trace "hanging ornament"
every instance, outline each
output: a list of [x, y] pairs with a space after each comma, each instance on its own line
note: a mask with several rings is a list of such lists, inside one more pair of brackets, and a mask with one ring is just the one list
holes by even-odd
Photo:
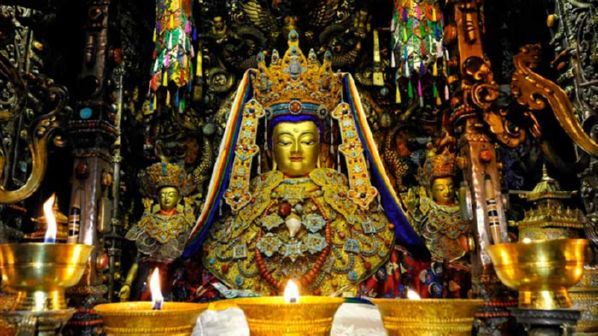
[[[154, 110], [160, 102], [156, 100], [157, 91], [162, 87], [167, 90], [164, 102], [166, 106], [171, 106], [171, 94], [175, 94], [175, 106], [179, 109], [184, 108], [184, 104], [180, 104], [180, 99], [184, 99], [184, 91], [181, 91], [181, 98], [178, 92], [180, 87], [186, 87], [190, 90], [193, 74], [194, 53], [192, 39], [196, 39], [196, 31], [192, 16], [193, 0], [158, 0], [156, 4], [156, 25], [153, 38], [155, 45], [153, 56], [155, 60], [151, 70], [151, 74], [149, 94]], [[201, 71], [201, 56], [198, 61], [198, 71]]]
[[[391, 63], [396, 66], [397, 73], [395, 82], [397, 86], [396, 99], [397, 104], [401, 102], [401, 93], [398, 84], [402, 78], [408, 84], [401, 89], [407, 90], [407, 103], [415, 97], [415, 90], [413, 86], [417, 83], [417, 92], [420, 105], [424, 105], [426, 99], [432, 98], [431, 104], [438, 103], [439, 96], [436, 82], [441, 83], [445, 82], [446, 74], [446, 52], [443, 47], [443, 15], [439, 8], [439, 0], [423, 0], [419, 1], [407, 0], [395, 0], [391, 24], [391, 48], [393, 52], [391, 56]], [[442, 73], [444, 77], [439, 76], [438, 66], [442, 67]], [[428, 90], [433, 91], [435, 87], [435, 94], [424, 94]]]

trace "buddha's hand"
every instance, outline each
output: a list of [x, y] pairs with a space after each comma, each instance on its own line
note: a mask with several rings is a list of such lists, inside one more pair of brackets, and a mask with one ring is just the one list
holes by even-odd
[[130, 296], [130, 285], [126, 284], [124, 284], [121, 288], [119, 292], [120, 301], [123, 302], [128, 301]]

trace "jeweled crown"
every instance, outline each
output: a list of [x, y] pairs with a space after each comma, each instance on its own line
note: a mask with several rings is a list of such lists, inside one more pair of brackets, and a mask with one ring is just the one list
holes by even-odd
[[269, 117], [285, 114], [312, 114], [323, 118], [338, 105], [341, 99], [341, 74], [332, 72], [331, 63], [331, 54], [326, 52], [323, 63], [318, 61], [315, 51], [312, 48], [306, 58], [299, 46], [299, 34], [295, 31], [290, 31], [288, 38], [288, 48], [281, 60], [276, 50], [272, 51], [270, 66], [266, 65], [265, 58], [263, 53], [258, 54], [258, 67], [251, 78], [256, 99], [265, 108], [269, 110]]
[[439, 154], [436, 149], [429, 150], [421, 172], [422, 176], [426, 181], [430, 186], [435, 178], [454, 177], [456, 174], [456, 158], [454, 153], [450, 151], [448, 147], [444, 147]]
[[164, 187], [174, 187], [178, 189], [181, 196], [186, 196], [192, 191], [194, 187], [191, 180], [187, 175], [184, 169], [180, 166], [172, 163], [160, 162], [153, 164], [140, 172], [139, 177], [142, 192], [149, 197], [156, 197], [159, 190]]

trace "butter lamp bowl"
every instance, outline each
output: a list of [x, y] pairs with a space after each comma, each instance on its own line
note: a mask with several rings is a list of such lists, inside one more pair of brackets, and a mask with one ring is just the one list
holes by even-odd
[[11, 309], [15, 311], [28, 311], [37, 312], [63, 310], [67, 308], [64, 295], [65, 289], [76, 285], [84, 273], [87, 261], [93, 249], [91, 245], [80, 244], [46, 243], [14, 243], [12, 244], [0, 244], [0, 270], [3, 284], [17, 291], [15, 303]]
[[94, 307], [97, 313], [102, 316], [104, 323], [104, 328], [108, 336], [147, 336], [160, 335], [187, 336], [191, 334], [199, 314], [207, 308], [207, 304], [180, 302], [163, 302], [161, 310], [153, 310], [151, 301], [138, 301], [136, 302], [128, 302], [101, 304]]
[[574, 285], [581, 279], [584, 269], [584, 254], [588, 241], [584, 239], [556, 239], [552, 240], [498, 244], [489, 246], [487, 249], [499, 278], [506, 286], [519, 291], [519, 308], [540, 309], [555, 309], [570, 308], [572, 303], [568, 288]]
[[231, 302], [243, 310], [252, 336], [297, 336], [301, 335], [328, 336], [331, 330], [333, 318], [337, 310], [344, 301], [342, 298], [319, 296], [300, 296], [297, 303], [286, 303], [283, 297], [277, 296], [273, 297], [266, 297], [246, 298], [236, 299]]
[[484, 300], [476, 299], [372, 299], [372, 301], [378, 308], [381, 314], [384, 326], [390, 336], [467, 336], [471, 335], [474, 317], [475, 312], [482, 306]]

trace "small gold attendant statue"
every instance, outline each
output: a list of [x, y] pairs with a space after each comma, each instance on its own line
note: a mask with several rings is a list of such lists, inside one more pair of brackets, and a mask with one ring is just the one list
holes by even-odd
[[458, 261], [463, 262], [462, 258], [469, 250], [468, 243], [471, 233], [470, 224], [461, 217], [461, 208], [456, 198], [454, 180], [456, 173], [455, 155], [445, 146], [439, 153], [437, 149], [429, 150], [424, 166], [420, 169], [421, 181], [427, 185], [431, 199], [424, 189], [420, 189], [418, 209], [414, 212], [413, 219], [417, 222], [422, 234], [426, 239], [426, 244], [432, 255], [432, 261], [447, 261], [451, 263]]
[[468, 255], [472, 238], [471, 224], [462, 217], [460, 205], [457, 201], [455, 193], [456, 159], [454, 155], [447, 146], [438, 146], [429, 149], [425, 163], [420, 169], [420, 181], [423, 185], [418, 188], [410, 190], [405, 200], [408, 205], [413, 225], [417, 227], [419, 232], [425, 239], [425, 243], [432, 256], [432, 261], [445, 268], [443, 276], [448, 286], [443, 293], [429, 293], [433, 296], [456, 297], [466, 297], [468, 288], [470, 261]]
[[146, 210], [139, 222], [129, 229], [125, 238], [135, 242], [137, 249], [137, 259], [129, 271], [126, 279], [120, 291], [120, 301], [126, 301], [130, 298], [143, 300], [149, 298], [149, 290], [146, 283], [147, 277], [155, 267], [159, 267], [163, 285], [168, 283], [166, 279], [171, 265], [182, 253], [190, 230], [193, 226], [195, 218], [189, 199], [183, 207], [179, 202], [192, 191], [193, 187], [183, 168], [177, 165], [168, 163], [155, 163], [144, 170], [139, 177], [143, 194], [149, 197], [144, 203]]
[[[353, 80], [348, 74], [334, 73], [331, 69], [330, 54], [321, 65], [312, 50], [306, 58], [299, 48], [297, 32], [289, 33], [289, 48], [282, 59], [274, 50], [270, 66], [266, 66], [263, 56], [258, 59], [258, 69], [247, 72], [238, 91], [231, 113], [204, 207], [185, 253], [190, 256], [202, 246], [204, 266], [222, 282], [234, 289], [247, 289], [264, 295], [279, 294], [288, 279], [296, 279], [304, 292], [326, 295], [350, 292], [355, 294], [358, 285], [386, 263], [396, 242], [415, 249], [424, 246], [403, 215], [375, 147]], [[331, 148], [337, 156], [337, 169], [320, 167], [320, 156], [330, 155], [329, 151], [321, 152], [322, 147]], [[272, 159], [271, 170], [261, 173], [260, 150], [267, 150]], [[340, 153], [345, 157], [344, 163], [340, 163]], [[328, 139], [328, 147], [320, 146]], [[224, 202], [229, 206], [223, 209]]]

